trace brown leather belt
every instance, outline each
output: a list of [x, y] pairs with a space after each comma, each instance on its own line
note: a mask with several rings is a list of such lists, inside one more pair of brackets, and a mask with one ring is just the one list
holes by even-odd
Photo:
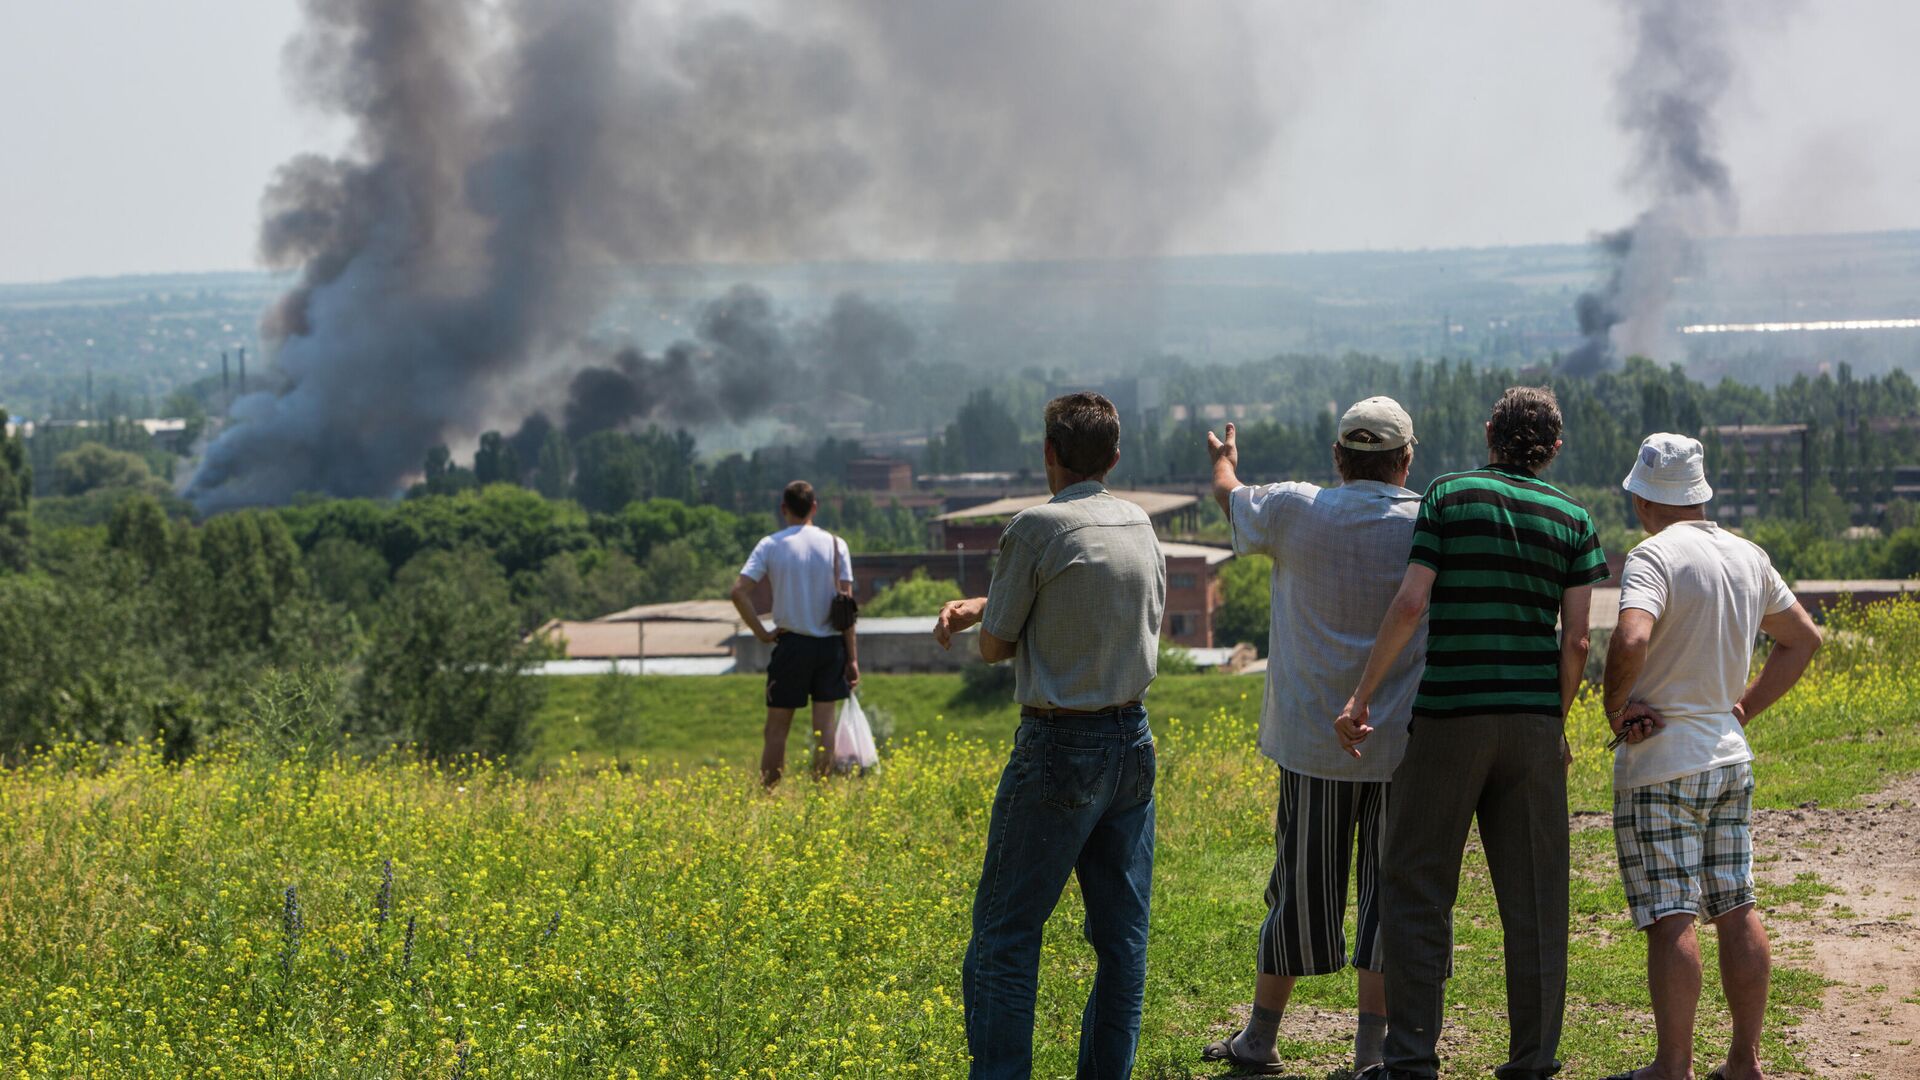
[[1141, 705], [1141, 701], [1136, 700], [1096, 710], [1080, 710], [1064, 708], [1056, 708], [1048, 709], [1030, 706], [1022, 706], [1021, 716], [1048, 719], [1056, 717], [1085, 717], [1105, 715]]

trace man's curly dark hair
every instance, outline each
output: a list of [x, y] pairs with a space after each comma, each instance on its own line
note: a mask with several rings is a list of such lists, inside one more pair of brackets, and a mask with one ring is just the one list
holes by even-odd
[[1550, 388], [1521, 386], [1508, 388], [1493, 407], [1489, 431], [1489, 446], [1505, 461], [1536, 473], [1545, 467], [1555, 456], [1562, 429], [1562, 418], [1555, 395]]

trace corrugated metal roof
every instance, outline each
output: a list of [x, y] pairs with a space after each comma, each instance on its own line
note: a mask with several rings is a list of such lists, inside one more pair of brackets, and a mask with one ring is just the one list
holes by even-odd
[[1793, 591], [1813, 593], [1903, 593], [1920, 592], [1920, 580], [1908, 579], [1859, 579], [1855, 580], [1801, 580], [1793, 583]]
[[[931, 635], [937, 622], [937, 616], [917, 616], [873, 617], [861, 616], [856, 624], [859, 637], [913, 635]], [[974, 631], [970, 629], [961, 635], [970, 634]], [[746, 631], [742, 629], [738, 634], [745, 635]]]
[[1182, 650], [1197, 667], [1204, 669], [1224, 666], [1231, 660], [1235, 651], [1235, 647], [1184, 647]]
[[[1052, 494], [1040, 494], [1008, 497], [936, 516], [934, 521], [956, 521], [1010, 516], [1050, 501]], [[1110, 494], [1140, 506], [1153, 518], [1183, 509], [1198, 502], [1197, 496], [1160, 492], [1110, 489]]]
[[649, 658], [643, 661], [629, 659], [607, 660], [558, 660], [542, 662], [527, 669], [529, 674], [553, 676], [587, 676], [613, 674], [633, 675], [692, 676], [732, 674], [737, 663], [732, 656], [721, 657], [679, 657]]
[[1204, 558], [1209, 566], [1220, 564], [1233, 558], [1235, 553], [1229, 548], [1178, 542], [1163, 541], [1160, 545], [1164, 558]]
[[561, 645], [569, 659], [631, 658], [642, 654], [649, 658], [703, 656], [732, 656], [731, 639], [740, 627], [737, 621], [724, 623], [715, 621], [575, 622], [554, 620], [541, 629]]
[[664, 603], [641, 605], [599, 617], [594, 622], [633, 622], [661, 620], [739, 622], [738, 614], [730, 600], [698, 599]]

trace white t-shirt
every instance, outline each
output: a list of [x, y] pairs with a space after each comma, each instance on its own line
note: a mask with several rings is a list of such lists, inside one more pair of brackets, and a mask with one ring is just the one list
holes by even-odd
[[757, 542], [740, 573], [758, 582], [771, 575], [773, 596], [772, 615], [775, 626], [788, 631], [816, 637], [839, 636], [829, 623], [830, 606], [837, 590], [834, 581], [853, 582], [851, 559], [844, 541], [811, 524], [788, 527]]
[[1675, 523], [1635, 547], [1628, 555], [1622, 577], [1620, 608], [1645, 610], [1655, 618], [1644, 665], [1630, 696], [1661, 714], [1666, 726], [1639, 744], [1624, 744], [1616, 753], [1614, 784], [1620, 790], [1655, 784], [1753, 759], [1741, 725], [1731, 710], [1746, 689], [1752, 652], [1764, 617], [1788, 610], [1797, 601], [1760, 547], [1704, 520]]

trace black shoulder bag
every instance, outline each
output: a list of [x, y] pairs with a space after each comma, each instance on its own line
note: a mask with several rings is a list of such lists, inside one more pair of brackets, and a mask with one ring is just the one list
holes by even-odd
[[829, 614], [829, 623], [834, 630], [844, 632], [852, 628], [857, 623], [859, 604], [851, 594], [841, 593], [839, 589], [838, 571], [840, 541], [829, 533], [833, 555], [831, 563], [830, 575], [833, 594]]

